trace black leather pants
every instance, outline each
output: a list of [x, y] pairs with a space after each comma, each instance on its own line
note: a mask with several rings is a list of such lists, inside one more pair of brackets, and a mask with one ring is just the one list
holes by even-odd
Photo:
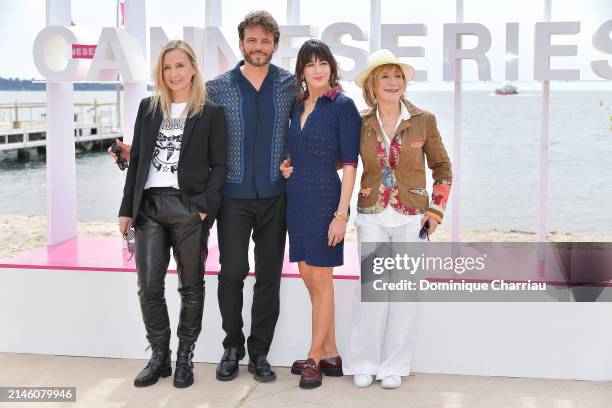
[[181, 299], [180, 316], [177, 333], [179, 338], [195, 342], [201, 330], [204, 299], [204, 265], [207, 255], [207, 243], [210, 229], [201, 221], [197, 208], [186, 199], [179, 190], [171, 188], [149, 188], [145, 192], [135, 227], [136, 255], [140, 304], [148, 339], [151, 344], [170, 344], [170, 327], [168, 313], [164, 294], [166, 273], [170, 259], [170, 248], [172, 248], [177, 266], [178, 280], [178, 289]]

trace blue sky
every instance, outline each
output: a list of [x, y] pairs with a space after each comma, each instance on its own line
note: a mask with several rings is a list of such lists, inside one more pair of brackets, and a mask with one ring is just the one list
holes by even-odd
[[[488, 27], [493, 37], [492, 49], [488, 53], [494, 78], [503, 79], [505, 44], [504, 23], [511, 22], [520, 22], [520, 77], [525, 83], [521, 86], [538, 86], [531, 79], [533, 75], [533, 32], [534, 22], [542, 20], [544, 0], [519, 0], [507, 1], [465, 0], [465, 22], [481, 22]], [[41, 78], [34, 65], [32, 58], [32, 46], [35, 36], [45, 25], [45, 0], [0, 0], [0, 46], [11, 58], [4, 58], [0, 68], [0, 77]], [[455, 21], [455, 0], [414, 1], [410, 0], [383, 0], [382, 17], [383, 23], [425, 23], [428, 27], [428, 37], [402, 41], [402, 44], [424, 46], [426, 51], [425, 58], [408, 60], [418, 69], [427, 69], [432, 85], [448, 86], [442, 82], [442, 24]], [[556, 37], [555, 44], [578, 44], [578, 56], [572, 59], [562, 58], [554, 60], [553, 68], [569, 67], [580, 68], [582, 79], [587, 81], [597, 79], [590, 70], [590, 60], [612, 58], [593, 49], [591, 42], [592, 34], [603, 22], [612, 18], [612, 0], [553, 0], [553, 21], [582, 21], [582, 29], [580, 34], [572, 38]], [[181, 38], [183, 26], [204, 26], [205, 0], [148, 0], [146, 13], [148, 26], [162, 26], [170, 38]], [[367, 29], [369, 22], [369, 0], [336, 1], [322, 0], [302, 1], [301, 11], [302, 23], [317, 26], [320, 32], [332, 22], [347, 21]], [[238, 55], [236, 25], [248, 11], [262, 7], [272, 12], [281, 24], [285, 23], [286, 4], [285, 0], [249, 1], [223, 0], [223, 31], [230, 44], [236, 44], [235, 51]], [[104, 26], [115, 26], [115, 0], [72, 0], [72, 16], [76, 24], [98, 31]], [[568, 87], [612, 89], [610, 82], [582, 82]], [[465, 68], [465, 80], [475, 80], [475, 64], [468, 62]], [[347, 40], [346, 43], [368, 49], [368, 43]], [[349, 63], [341, 59], [340, 64]]]

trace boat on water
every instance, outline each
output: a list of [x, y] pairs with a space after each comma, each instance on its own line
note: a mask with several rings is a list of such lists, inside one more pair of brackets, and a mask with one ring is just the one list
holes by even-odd
[[497, 95], [515, 95], [519, 93], [518, 88], [512, 85], [508, 84], [503, 87], [499, 88], [496, 88], [495, 93]]

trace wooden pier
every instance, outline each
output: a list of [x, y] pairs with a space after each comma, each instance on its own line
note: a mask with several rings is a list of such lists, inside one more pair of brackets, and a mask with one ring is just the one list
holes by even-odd
[[[0, 122], [0, 151], [6, 151], [17, 150], [19, 157], [27, 158], [29, 149], [45, 150], [46, 144], [46, 103], [20, 103], [16, 102], [12, 104], [0, 104], [0, 114], [5, 120]], [[75, 103], [74, 116], [74, 133], [75, 143], [85, 150], [90, 150], [96, 143], [122, 137], [121, 124], [116, 103], [99, 103], [95, 101], [91, 103]]]

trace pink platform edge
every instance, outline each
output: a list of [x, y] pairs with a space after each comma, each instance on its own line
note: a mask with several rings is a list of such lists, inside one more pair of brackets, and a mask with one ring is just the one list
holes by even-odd
[[[0, 260], [0, 268], [63, 270], [95, 271], [112, 272], [137, 272], [134, 259], [129, 260], [130, 255], [127, 249], [122, 247], [123, 243], [121, 237], [107, 237], [81, 235], [58, 244], [44, 247], [4, 260]], [[334, 279], [340, 279], [359, 280], [359, 265], [357, 255], [357, 246], [353, 244], [345, 244], [345, 265], [334, 269]], [[216, 275], [220, 272], [219, 253], [216, 236], [211, 230], [211, 236], [209, 240], [209, 252], [205, 270], [205, 275]], [[284, 260], [282, 277], [287, 278], [300, 278], [296, 263], [289, 263], [287, 251]], [[176, 273], [176, 264], [171, 258], [168, 273]], [[248, 274], [254, 276], [253, 271]]]
[[[134, 259], [129, 260], [130, 255], [127, 249], [123, 247], [122, 237], [105, 237], [81, 235], [59, 244], [44, 247], [4, 260], [0, 260], [0, 269], [27, 269], [120, 272], [137, 272]], [[543, 270], [539, 272], [539, 279], [529, 272], [529, 260], [515, 269], [510, 267], [496, 278], [503, 278], [511, 282], [525, 282], [529, 280], [536, 282], [546, 282], [552, 286], [566, 286], [569, 282], [560, 276], [544, 276]], [[334, 268], [334, 279], [360, 280], [360, 273], [357, 245], [353, 243], [345, 243], [344, 266]], [[450, 272], [440, 274], [430, 275], [425, 279], [439, 282], [464, 279], [473, 282], [490, 282], [493, 277], [480, 273], [467, 273], [460, 277]], [[209, 253], [205, 270], [205, 275], [218, 275], [220, 270], [217, 237], [213, 230], [209, 239]], [[289, 263], [287, 250], [284, 261], [282, 278], [301, 278], [296, 263]], [[588, 284], [601, 287], [612, 287], [612, 281], [605, 279], [601, 281], [587, 282], [583, 280], [574, 283]], [[176, 274], [176, 264], [172, 258], [167, 272]], [[612, 252], [609, 259], [612, 263]], [[250, 277], [255, 274], [250, 272]], [[543, 265], [538, 266], [543, 269]]]

